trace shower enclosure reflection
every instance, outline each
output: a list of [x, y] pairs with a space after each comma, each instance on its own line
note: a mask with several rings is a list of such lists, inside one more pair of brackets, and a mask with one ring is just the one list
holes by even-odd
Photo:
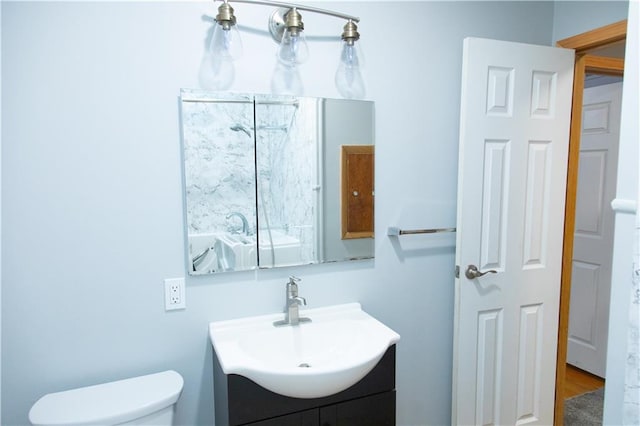
[[217, 93], [183, 89], [181, 93], [181, 108], [188, 270], [193, 275], [319, 263], [373, 257], [374, 246], [372, 238], [342, 240], [340, 227], [340, 146], [345, 145], [373, 145], [373, 102], [265, 95]]

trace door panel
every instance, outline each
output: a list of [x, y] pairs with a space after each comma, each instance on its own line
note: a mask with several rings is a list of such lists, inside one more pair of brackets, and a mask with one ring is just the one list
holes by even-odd
[[523, 265], [525, 269], [544, 267], [546, 258], [546, 238], [549, 232], [548, 225], [549, 211], [551, 160], [551, 141], [528, 141], [528, 157], [525, 200], [524, 247]]
[[536, 304], [522, 307], [520, 313], [520, 339], [518, 364], [519, 368], [518, 373], [517, 410], [516, 414], [518, 419], [535, 419], [539, 417], [540, 409], [540, 401], [539, 397], [540, 387], [540, 374], [538, 374], [541, 360], [543, 329], [544, 310], [542, 304]]
[[395, 426], [396, 422], [395, 391], [390, 391], [344, 402], [320, 408], [320, 426]]
[[615, 196], [617, 168], [622, 82], [585, 89], [583, 97], [583, 113], [576, 202], [576, 209], [569, 323], [569, 335], [567, 353], [567, 362], [601, 377], [605, 377], [606, 349], [608, 334], [609, 300], [611, 284], [614, 215], [609, 205]]
[[510, 146], [508, 140], [486, 140], [484, 152], [483, 189], [483, 197], [481, 207], [482, 226], [480, 240], [482, 241], [480, 259], [480, 269], [491, 269], [504, 270], [506, 252], [505, 247], [505, 239], [507, 234], [505, 228], [506, 207], [508, 202], [508, 177], [510, 173]]
[[[464, 45], [458, 186], [458, 205], [456, 262], [461, 272], [455, 282], [453, 408], [452, 419], [454, 424], [552, 424], [553, 413], [560, 278], [571, 94], [573, 74], [573, 51], [533, 45], [469, 38]], [[468, 279], [464, 272], [472, 263], [487, 275]]]

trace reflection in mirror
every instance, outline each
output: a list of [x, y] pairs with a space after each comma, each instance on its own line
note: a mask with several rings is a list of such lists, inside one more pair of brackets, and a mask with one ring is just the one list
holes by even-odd
[[[374, 249], [372, 232], [365, 238], [343, 239], [341, 227], [341, 152], [344, 145], [373, 145], [373, 102], [265, 95], [242, 95], [182, 89], [181, 96], [186, 222], [189, 273], [193, 275], [328, 262], [355, 259], [372, 258]], [[368, 186], [373, 189], [373, 175], [371, 171]], [[373, 205], [371, 201], [369, 215], [373, 218]]]
[[373, 237], [374, 229], [373, 212], [374, 191], [373, 184], [374, 162], [374, 153], [372, 145], [342, 145], [341, 159], [342, 173], [342, 203], [341, 207], [342, 219], [342, 239], [353, 239], [367, 237]]
[[259, 263], [261, 268], [317, 263], [319, 254], [319, 239], [317, 222], [321, 204], [320, 179], [318, 155], [318, 146], [320, 142], [318, 122], [320, 100], [309, 98], [278, 98], [256, 95], [256, 146], [259, 252]]
[[245, 96], [209, 97], [202, 93], [183, 91], [181, 104], [182, 122], [185, 196], [190, 272], [197, 274], [230, 271], [240, 269], [251, 269], [257, 267], [257, 254], [255, 249], [242, 250], [255, 236], [256, 211], [255, 158], [253, 127], [253, 100]]

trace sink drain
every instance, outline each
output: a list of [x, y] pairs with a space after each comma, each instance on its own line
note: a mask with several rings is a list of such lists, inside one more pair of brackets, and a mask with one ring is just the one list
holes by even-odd
[[303, 368], [309, 368], [312, 366], [307, 363], [302, 363], [298, 365], [298, 367]]

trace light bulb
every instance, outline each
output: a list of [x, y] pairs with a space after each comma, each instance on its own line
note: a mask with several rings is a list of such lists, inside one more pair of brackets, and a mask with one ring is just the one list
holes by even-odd
[[298, 30], [296, 31], [292, 31], [287, 28], [284, 32], [282, 40], [279, 47], [277, 55], [279, 61], [286, 65], [292, 66], [302, 64], [308, 59], [309, 55], [308, 47], [303, 31]]
[[297, 9], [293, 8], [286, 13], [285, 18], [285, 29], [277, 51], [278, 60], [286, 66], [292, 66], [302, 64], [308, 59], [309, 55], [308, 47], [304, 33], [304, 26], [302, 18]]
[[242, 44], [239, 32], [236, 26], [231, 23], [226, 21], [216, 23], [209, 48], [211, 54], [228, 58], [232, 60], [235, 60], [242, 56]]
[[212, 36], [208, 48], [203, 57], [200, 68], [199, 78], [201, 86], [209, 89], [220, 90], [228, 89], [233, 82], [235, 75], [235, 69], [233, 61], [239, 58], [242, 54], [242, 44], [239, 32], [235, 25], [236, 19], [233, 13], [233, 8], [225, 1], [218, 9], [218, 13], [214, 27]]
[[339, 92], [344, 98], [351, 99], [362, 99], [365, 95], [365, 88], [360, 69], [360, 59], [361, 55], [355, 42], [346, 40], [342, 45], [342, 49], [340, 57], [340, 62], [335, 75], [335, 83]]

